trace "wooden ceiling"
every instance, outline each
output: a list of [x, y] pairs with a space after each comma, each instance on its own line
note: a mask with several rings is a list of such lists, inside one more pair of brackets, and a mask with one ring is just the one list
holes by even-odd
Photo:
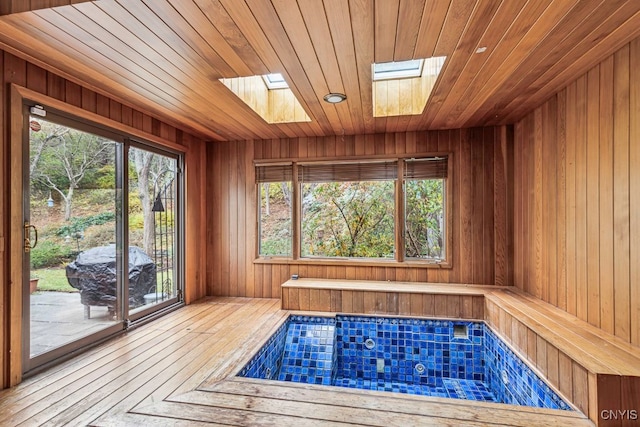
[[[640, 1], [636, 0], [268, 0], [10, 0], [0, 10], [0, 47], [119, 101], [212, 140], [262, 139], [452, 128], [513, 122], [640, 33]], [[422, 115], [372, 117], [371, 63], [447, 55], [445, 65]], [[220, 82], [219, 78], [257, 75], [281, 72], [312, 120], [307, 123], [268, 124]], [[348, 101], [333, 106], [321, 100], [329, 92], [345, 92]], [[477, 47], [487, 47], [486, 53], [476, 53]]]

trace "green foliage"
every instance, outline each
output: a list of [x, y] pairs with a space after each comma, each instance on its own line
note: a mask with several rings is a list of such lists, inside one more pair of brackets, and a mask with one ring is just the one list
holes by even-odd
[[84, 185], [89, 188], [96, 189], [115, 189], [115, 165], [111, 163], [104, 165], [100, 168], [88, 170], [83, 181]]
[[143, 213], [139, 213], [130, 214], [129, 217], [129, 229], [132, 230], [142, 230], [144, 227], [144, 218]]
[[394, 181], [342, 182], [311, 184], [305, 184], [303, 190], [302, 247], [303, 256], [387, 258], [393, 257], [394, 249]]
[[268, 239], [261, 242], [260, 247], [260, 254], [264, 256], [289, 256], [291, 252], [291, 242], [290, 237], [286, 238], [278, 238]]
[[444, 221], [444, 181], [440, 178], [430, 180], [406, 180], [405, 185], [405, 253], [407, 257], [420, 258], [429, 258], [442, 259], [444, 255], [444, 237], [443, 233]]
[[59, 228], [56, 234], [62, 237], [80, 232], [93, 225], [101, 225], [111, 221], [115, 221], [115, 212], [103, 212], [98, 214], [82, 217], [75, 217], [70, 220], [70, 223]]
[[137, 189], [130, 188], [129, 195], [129, 212], [130, 214], [135, 213], [142, 213], [142, 204], [140, 198], [139, 193]]
[[116, 191], [112, 188], [108, 189], [101, 188], [97, 189], [80, 190], [75, 193], [74, 200], [74, 204], [77, 206], [87, 206], [94, 207], [98, 205], [103, 206], [107, 204], [113, 206], [115, 205]]
[[[301, 256], [381, 258], [393, 258], [395, 246], [395, 183], [391, 181], [375, 181], [371, 182], [341, 182], [304, 184], [302, 192]], [[425, 180], [406, 180], [405, 185], [405, 255], [409, 258], [444, 259], [444, 179]], [[286, 194], [279, 184], [260, 185], [260, 221], [261, 227], [260, 254], [270, 256], [291, 254], [291, 213]], [[269, 199], [269, 212], [267, 212], [267, 194]]]
[[[84, 231], [84, 237], [81, 242], [83, 248], [90, 248], [105, 245], [111, 243], [115, 243], [116, 226], [114, 222], [108, 222], [104, 224], [91, 226]], [[73, 245], [76, 245], [75, 241]]]
[[39, 242], [35, 248], [31, 250], [30, 255], [31, 267], [35, 269], [58, 266], [65, 262], [69, 262], [75, 254], [71, 252], [71, 249], [65, 245], [61, 245], [55, 242], [49, 240], [45, 240]]
[[[292, 190], [290, 181], [280, 183], [264, 183], [259, 186], [260, 202], [260, 241], [259, 254], [265, 256], [291, 256], [292, 233], [291, 222], [291, 192]], [[167, 212], [171, 223], [173, 220], [173, 211]]]

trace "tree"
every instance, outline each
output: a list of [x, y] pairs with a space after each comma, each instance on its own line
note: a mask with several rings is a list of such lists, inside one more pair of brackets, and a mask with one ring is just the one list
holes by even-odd
[[144, 150], [133, 147], [130, 150], [130, 157], [133, 161], [135, 168], [138, 192], [141, 203], [143, 214], [143, 250], [148, 254], [153, 256], [155, 237], [155, 216], [152, 209], [157, 193], [172, 182], [175, 174], [175, 168], [173, 160], [163, 156]]
[[442, 179], [428, 179], [424, 180], [406, 180], [405, 185], [406, 190], [405, 194], [406, 202], [405, 215], [406, 219], [405, 226], [405, 249], [407, 257], [426, 258], [442, 258], [444, 246], [443, 235], [444, 213], [444, 188]]
[[30, 167], [32, 180], [42, 182], [46, 187], [59, 193], [66, 204], [64, 218], [67, 222], [72, 216], [72, 203], [74, 192], [80, 185], [88, 172], [101, 166], [108, 161], [112, 161], [115, 143], [105, 138], [77, 130], [45, 122], [42, 126], [43, 135], [34, 136], [38, 132], [32, 132], [31, 163]]
[[133, 159], [136, 172], [138, 193], [141, 203], [143, 214], [143, 250], [148, 254], [152, 254], [154, 239], [155, 218], [152, 209], [152, 202], [150, 194], [149, 181], [149, 176], [154, 153], [134, 148], [132, 148], [129, 153]]
[[41, 127], [40, 131], [30, 131], [30, 176], [33, 176], [37, 169], [44, 149], [52, 142], [62, 138], [69, 132], [69, 128], [51, 123], [47, 123]]
[[392, 181], [362, 182], [337, 182], [310, 184], [305, 184], [303, 199], [303, 217], [302, 226], [304, 255], [338, 256], [347, 257], [391, 257], [394, 249], [394, 186]]

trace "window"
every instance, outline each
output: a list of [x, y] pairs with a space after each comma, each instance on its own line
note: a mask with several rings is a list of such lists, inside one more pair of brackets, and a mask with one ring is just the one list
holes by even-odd
[[405, 258], [413, 258], [439, 260], [445, 259], [445, 181], [447, 174], [447, 158], [433, 158], [431, 159], [409, 160], [405, 162], [404, 187], [405, 215]]
[[259, 227], [259, 255], [264, 256], [292, 256], [292, 171], [291, 164], [256, 166], [256, 181], [258, 185]]
[[272, 90], [275, 89], [283, 89], [289, 87], [283, 76], [279, 73], [273, 73], [269, 74], [262, 76], [268, 89]]
[[259, 201], [259, 255], [268, 257], [281, 256], [296, 259], [320, 258], [327, 259], [369, 259], [442, 263], [447, 263], [447, 191], [448, 156], [412, 159], [301, 163], [256, 166]]
[[302, 231], [301, 256], [343, 257], [354, 258], [393, 258], [395, 242], [394, 231], [394, 183], [397, 173], [397, 166], [395, 162], [377, 162], [371, 163], [322, 164], [300, 166], [300, 174], [299, 179], [302, 186], [302, 204], [301, 227]]
[[424, 59], [416, 59], [414, 60], [400, 61], [396, 62], [376, 63], [373, 64], [373, 81], [382, 80], [416, 77], [421, 76], [423, 67]]

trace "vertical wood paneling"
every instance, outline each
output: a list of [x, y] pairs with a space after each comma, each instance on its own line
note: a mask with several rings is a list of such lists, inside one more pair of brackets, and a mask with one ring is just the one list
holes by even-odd
[[600, 215], [599, 222], [599, 277], [600, 327], [608, 332], [613, 333], [614, 329], [613, 255], [613, 108], [613, 68], [614, 64], [613, 57], [609, 57], [600, 64], [600, 91], [599, 140], [600, 151], [599, 160], [599, 206], [598, 210]]
[[629, 200], [629, 148], [630, 116], [629, 112], [630, 90], [630, 70], [629, 66], [630, 50], [628, 45], [614, 55], [614, 86], [613, 115], [614, 119], [613, 138], [613, 236], [613, 284], [612, 289], [615, 294], [613, 300], [613, 306], [615, 314], [614, 323], [615, 334], [628, 341], [631, 337], [630, 308], [630, 248], [629, 223], [630, 219]]
[[556, 110], [557, 118], [557, 133], [556, 137], [558, 149], [558, 154], [555, 160], [557, 171], [557, 185], [554, 194], [556, 201], [556, 227], [557, 243], [556, 247], [557, 261], [556, 278], [557, 306], [565, 311], [567, 306], [566, 261], [566, 200], [565, 196], [566, 192], [566, 93], [558, 94], [558, 102]]
[[[207, 240], [212, 246], [207, 264], [209, 271], [208, 295], [224, 295], [275, 298], [280, 296], [280, 285], [288, 279], [294, 270], [302, 277], [345, 279], [423, 281], [447, 283], [509, 284], [508, 267], [512, 263], [507, 248], [507, 206], [511, 203], [506, 192], [506, 172], [509, 166], [504, 152], [511, 143], [512, 132], [501, 128], [478, 128], [449, 131], [415, 132], [391, 134], [357, 135], [352, 137], [316, 137], [281, 140], [255, 140], [214, 143], [208, 145], [209, 170], [207, 188], [211, 190], [209, 225]], [[351, 152], [360, 156], [434, 152], [442, 150], [452, 153], [453, 171], [451, 179], [453, 199], [452, 217], [453, 235], [453, 269], [393, 267], [376, 267], [338, 266], [254, 263], [257, 240], [254, 231], [257, 218], [253, 160], [294, 158], [302, 160], [316, 158], [338, 158]], [[371, 303], [368, 309], [375, 310], [378, 305]], [[354, 145], [353, 151], [348, 147], [352, 141]]]
[[[7, 251], [10, 246], [10, 229], [7, 216], [9, 201], [9, 191], [4, 190], [9, 188], [10, 178], [9, 169], [6, 165], [10, 156], [9, 149], [9, 145], [3, 139], [0, 149], [0, 186], [3, 190], [0, 196], [0, 253], [2, 257], [0, 263], [0, 306], [0, 318], [4, 321], [8, 316], [6, 303], [9, 290], [4, 284], [8, 282], [9, 277], [8, 264], [6, 258]], [[7, 363], [5, 358], [6, 356], [4, 349], [7, 348], [7, 338], [10, 334], [6, 327], [0, 325], [0, 345], [3, 350], [0, 353], [0, 390], [8, 386], [8, 382], [5, 376]], [[5, 129], [5, 116], [6, 108], [4, 102], [0, 102], [0, 129]], [[0, 82], [4, 82], [4, 54], [0, 52]], [[0, 100], [8, 99], [5, 92], [6, 84], [0, 84]]]
[[[515, 174], [514, 216], [516, 245], [514, 259], [516, 286], [630, 343], [640, 346], [640, 324], [639, 227], [640, 137], [640, 75], [631, 71], [640, 64], [640, 43], [636, 40], [603, 61], [515, 125], [516, 168], [521, 170]], [[531, 152], [535, 161], [527, 160]], [[535, 253], [528, 252], [534, 246]]]
[[538, 297], [542, 297], [542, 288], [544, 279], [543, 270], [544, 257], [543, 238], [541, 231], [543, 218], [543, 182], [542, 135], [542, 110], [539, 108], [533, 112], [534, 126], [533, 139], [534, 143], [533, 148], [533, 184], [534, 192], [533, 209], [534, 220], [532, 223], [534, 227], [533, 232], [530, 236], [534, 241], [533, 253], [535, 257], [535, 270], [534, 281], [529, 287], [533, 294]]
[[600, 325], [600, 313], [599, 298], [600, 294], [599, 283], [599, 245], [600, 241], [599, 226], [599, 114], [599, 98], [600, 66], [594, 68], [587, 73], [587, 152], [586, 171], [587, 199], [586, 211], [587, 227], [587, 309], [587, 321], [595, 326]]
[[472, 169], [472, 145], [470, 132], [467, 128], [461, 131], [461, 138], [459, 147], [457, 167], [454, 170], [456, 180], [459, 184], [458, 189], [459, 193], [454, 195], [456, 202], [454, 209], [461, 214], [455, 218], [454, 226], [459, 230], [459, 238], [454, 245], [459, 248], [459, 273], [458, 280], [463, 283], [473, 281], [473, 263], [464, 261], [473, 259], [472, 240], [472, 222], [473, 204], [466, 202], [472, 198], [472, 179], [470, 173]]
[[566, 245], [565, 249], [566, 271], [566, 283], [565, 281], [567, 302], [566, 311], [573, 315], [577, 315], [577, 293], [576, 288], [577, 284], [576, 271], [577, 254], [576, 245], [576, 134], [575, 130], [576, 126], [576, 96], [577, 86], [575, 82], [566, 89], [566, 121], [565, 144], [566, 184], [565, 188], [566, 222]]
[[583, 320], [587, 319], [588, 308], [587, 267], [588, 263], [587, 250], [587, 189], [586, 182], [587, 170], [586, 117], [587, 81], [586, 75], [577, 79], [576, 112], [576, 156], [575, 160], [576, 170], [576, 245], [577, 259], [576, 270], [577, 316]]
[[[483, 270], [482, 279], [485, 284], [492, 279], [495, 283], [496, 257], [495, 230], [496, 201], [501, 195], [496, 196], [494, 187], [495, 179], [494, 172], [496, 160], [495, 153], [495, 148], [500, 146], [500, 142], [496, 132], [496, 128], [491, 127], [489, 128], [484, 128], [483, 143], [483, 177], [484, 199], [482, 204], [483, 208], [483, 222], [481, 226], [483, 243]], [[500, 242], [501, 251], [506, 250], [506, 242]], [[506, 206], [500, 206], [499, 209], [505, 215]], [[499, 227], [506, 232], [506, 224], [502, 223]], [[503, 277], [507, 273], [503, 271]]]
[[[629, 135], [629, 201], [630, 219], [629, 226], [630, 252], [629, 259], [634, 260], [630, 264], [630, 310], [631, 342], [640, 346], [640, 297], [640, 252], [640, 142], [640, 96], [640, 80], [636, 71], [630, 82], [630, 105], [629, 110], [630, 114]], [[630, 46], [630, 70], [640, 69], [640, 39], [635, 39]]]

